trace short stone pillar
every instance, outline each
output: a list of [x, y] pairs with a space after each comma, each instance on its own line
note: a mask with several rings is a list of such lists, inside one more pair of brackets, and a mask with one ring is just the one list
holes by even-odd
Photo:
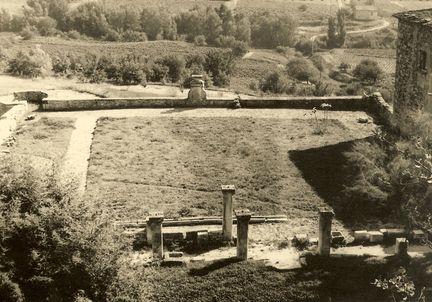
[[222, 228], [223, 238], [226, 241], [232, 241], [232, 235], [233, 213], [233, 196], [235, 193], [235, 186], [233, 185], [222, 185], [221, 187], [223, 195], [223, 224]]
[[247, 209], [243, 210], [239, 210], [235, 211], [235, 213], [237, 220], [237, 258], [241, 260], [247, 260], [248, 250], [248, 228], [252, 213], [248, 210]]
[[319, 210], [319, 234], [318, 251], [320, 256], [324, 256], [326, 257], [330, 255], [331, 241], [332, 237], [331, 234], [332, 220], [334, 216], [334, 215], [333, 211], [325, 209], [326, 208], [322, 208], [320, 209]]
[[150, 237], [150, 240], [152, 247], [153, 256], [160, 259], [163, 259], [163, 238], [162, 223], [164, 219], [163, 213], [152, 213], [147, 219], [147, 225], [146, 229], [147, 237], [148, 241]]
[[188, 95], [188, 100], [191, 101], [202, 101], [206, 100], [206, 94], [204, 81], [202, 75], [192, 75], [191, 78], [190, 89]]
[[407, 239], [405, 238], [396, 238], [395, 253], [397, 256], [402, 257], [407, 257], [408, 255], [408, 251], [409, 243]]

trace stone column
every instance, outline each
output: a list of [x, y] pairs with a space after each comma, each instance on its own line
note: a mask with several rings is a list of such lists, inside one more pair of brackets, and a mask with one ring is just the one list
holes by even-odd
[[224, 240], [227, 241], [232, 241], [232, 235], [233, 213], [233, 196], [235, 193], [235, 186], [233, 185], [222, 185], [221, 187], [223, 195], [223, 232], [222, 230]]
[[407, 239], [405, 238], [396, 238], [395, 252], [397, 256], [402, 257], [407, 257], [408, 255], [408, 249], [409, 243]]
[[323, 256], [327, 256], [326, 257], [330, 255], [331, 241], [331, 233], [332, 219], [334, 215], [333, 211], [325, 209], [326, 208], [323, 208], [319, 209], [319, 238], [318, 247], [319, 255]]
[[164, 219], [163, 213], [152, 213], [147, 219], [147, 226], [146, 230], [147, 234], [147, 239], [151, 238], [150, 240], [152, 247], [153, 256], [160, 259], [163, 259], [163, 240], [162, 223]]
[[248, 228], [249, 222], [251, 218], [252, 213], [248, 210], [247, 209], [243, 210], [239, 210], [235, 211], [235, 212], [237, 219], [237, 258], [241, 260], [247, 260], [248, 250]]

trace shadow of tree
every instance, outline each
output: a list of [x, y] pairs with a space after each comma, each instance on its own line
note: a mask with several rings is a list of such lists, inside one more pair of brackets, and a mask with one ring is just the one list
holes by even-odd
[[[294, 150], [289, 152], [289, 156], [291, 160], [301, 172], [306, 181], [317, 193], [325, 202], [333, 208], [338, 218], [344, 219], [342, 211], [341, 198], [341, 193], [346, 185], [348, 185], [350, 169], [348, 167], [348, 163], [343, 153], [349, 151], [354, 144], [361, 140], [353, 140], [334, 145], [304, 150]], [[354, 216], [351, 216], [343, 222], [349, 224], [354, 220], [361, 219], [360, 213], [353, 213]]]

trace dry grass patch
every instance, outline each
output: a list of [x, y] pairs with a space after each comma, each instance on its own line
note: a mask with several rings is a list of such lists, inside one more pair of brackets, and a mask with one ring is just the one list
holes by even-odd
[[[220, 184], [234, 184], [237, 188], [235, 208], [246, 207], [259, 214], [276, 214], [285, 213], [291, 217], [315, 217], [317, 206], [323, 206], [323, 201], [305, 181], [301, 173], [289, 158], [289, 151], [330, 145], [349, 140], [356, 135], [351, 130], [347, 129], [338, 120], [328, 120], [325, 135], [314, 135], [315, 124], [314, 120], [215, 117], [211, 118], [147, 117], [117, 119], [109, 118], [100, 119], [95, 132], [88, 174], [88, 194], [90, 198], [102, 199], [114, 207], [123, 218], [144, 218], [149, 210], [157, 209], [165, 212], [166, 216], [220, 215], [222, 200]], [[337, 164], [339, 154], [335, 154], [334, 160]]]
[[10, 153], [35, 157], [38, 162], [46, 160], [50, 162], [59, 163], [65, 154], [67, 150], [71, 134], [74, 128], [74, 124], [75, 120], [70, 118], [53, 118], [43, 117], [33, 121], [24, 122], [17, 130], [15, 134], [16, 142], [10, 149]]

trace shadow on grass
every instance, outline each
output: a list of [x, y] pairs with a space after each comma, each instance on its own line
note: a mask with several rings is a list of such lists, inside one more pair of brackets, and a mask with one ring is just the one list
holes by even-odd
[[[360, 140], [353, 140], [334, 145], [304, 150], [294, 150], [289, 152], [290, 159], [301, 172], [305, 180], [317, 193], [325, 202], [334, 208], [336, 215], [342, 219], [344, 214], [340, 211], [342, 207], [338, 202], [341, 192], [348, 183], [349, 177], [347, 166], [348, 163], [343, 153], [350, 151], [352, 146]], [[343, 222], [349, 223], [353, 220], [361, 220], [361, 217], [355, 217], [351, 216], [349, 220]], [[354, 216], [362, 213], [353, 213]]]
[[195, 110], [197, 108], [191, 107], [175, 107], [177, 108], [172, 108], [168, 110], [161, 112], [161, 114], [171, 114], [187, 111]]
[[232, 264], [242, 261], [235, 257], [231, 257], [229, 258], [223, 259], [212, 262], [210, 264], [203, 267], [198, 268], [194, 268], [190, 270], [189, 275], [194, 276], [204, 276], [212, 272], [226, 267]]

